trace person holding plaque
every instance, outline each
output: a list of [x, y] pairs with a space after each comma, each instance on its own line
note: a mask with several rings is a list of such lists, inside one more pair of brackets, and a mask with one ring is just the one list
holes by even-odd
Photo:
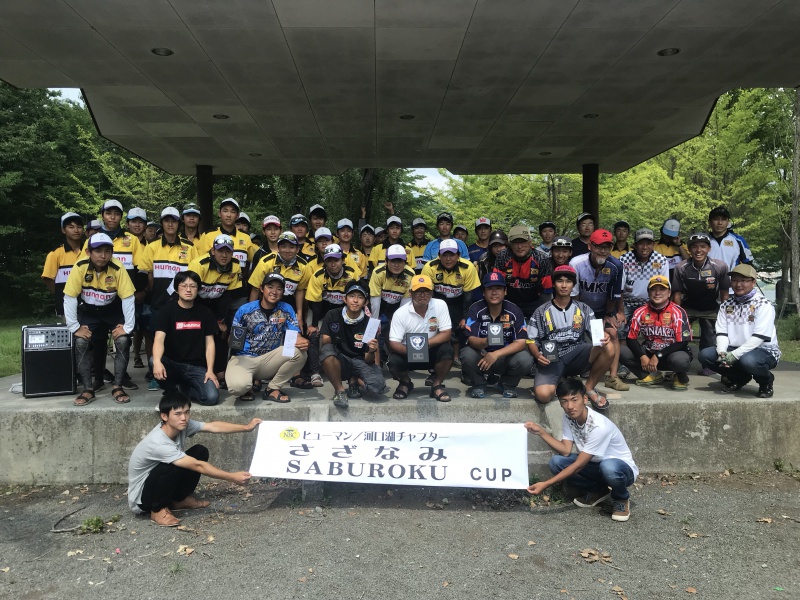
[[591, 367], [586, 384], [586, 395], [595, 410], [607, 410], [609, 401], [594, 388], [608, 369], [615, 354], [606, 329], [598, 347], [587, 340], [591, 334], [590, 321], [596, 318], [593, 309], [570, 296], [578, 278], [575, 269], [568, 265], [557, 266], [552, 275], [553, 299], [537, 309], [528, 323], [528, 348], [538, 364], [533, 392], [536, 402], [543, 404], [551, 401], [555, 395], [557, 385], [563, 376], [579, 376], [590, 363]]
[[533, 358], [525, 349], [527, 334], [524, 316], [518, 306], [505, 300], [506, 284], [504, 274], [494, 272], [485, 274], [482, 280], [484, 299], [471, 304], [465, 326], [468, 337], [467, 344], [460, 351], [463, 375], [472, 384], [472, 398], [484, 398], [488, 375], [499, 375], [499, 387], [504, 398], [516, 398], [517, 394], [515, 390], [522, 376], [529, 373], [533, 364]]
[[432, 298], [434, 286], [430, 277], [423, 275], [415, 275], [412, 279], [410, 287], [411, 302], [400, 306], [392, 318], [389, 337], [389, 356], [388, 365], [393, 378], [400, 383], [392, 397], [396, 399], [405, 399], [414, 387], [409, 377], [409, 370], [433, 369], [432, 382], [430, 396], [441, 402], [449, 402], [451, 397], [442, 383], [452, 367], [454, 353], [450, 340], [452, 326], [447, 304], [442, 300]]

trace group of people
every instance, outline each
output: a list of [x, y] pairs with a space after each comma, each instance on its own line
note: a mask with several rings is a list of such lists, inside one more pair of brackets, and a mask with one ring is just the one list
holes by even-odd
[[[142, 208], [129, 208], [123, 229], [123, 205], [116, 199], [105, 201], [85, 240], [82, 216], [67, 212], [61, 221], [64, 243], [48, 255], [41, 277], [54, 293], [56, 309], [75, 336], [76, 359], [82, 390], [74, 404], [85, 407], [109, 379], [116, 403], [129, 402], [127, 389], [136, 388], [127, 372], [131, 346], [134, 350], [134, 367], [146, 367], [140, 356], [143, 343], [150, 390], [184, 389], [198, 404], [217, 404], [221, 386], [243, 401], [253, 400], [262, 387], [264, 400], [289, 403], [288, 387], [304, 389], [323, 386], [323, 375], [334, 385], [333, 404], [346, 410], [351, 398], [387, 393], [382, 369], [386, 367], [397, 382], [392, 398], [404, 399], [414, 390], [410, 371], [426, 370], [430, 397], [445, 403], [451, 399], [445, 383], [455, 364], [474, 398], [484, 398], [493, 387], [505, 398], [514, 398], [522, 376], [534, 375], [533, 398], [541, 404], [552, 400], [563, 377], [584, 376], [588, 401], [599, 411], [610, 405], [597, 386], [627, 392], [631, 375], [639, 386], [659, 385], [669, 378], [672, 391], [688, 390], [693, 320], [700, 321], [700, 374], [721, 373], [724, 392], [735, 392], [755, 378], [759, 397], [772, 396], [773, 369], [780, 357], [775, 331], [773, 306], [756, 287], [757, 277], [746, 241], [729, 229], [731, 215], [721, 206], [709, 213], [709, 231], [690, 234], [684, 244], [677, 219], [665, 220], [658, 237], [648, 228], [633, 229], [625, 220], [615, 223], [612, 231], [596, 228], [595, 216], [584, 212], [576, 218], [577, 238], [559, 236], [554, 222], [541, 223], [537, 242], [526, 225], [494, 230], [488, 216], [475, 220], [473, 245], [455, 236], [454, 217], [446, 211], [438, 215], [432, 240], [423, 218], [411, 221], [411, 239], [403, 240], [405, 223], [392, 213], [382, 232], [362, 220], [357, 231], [350, 219], [340, 219], [331, 231], [325, 208], [318, 204], [290, 218], [287, 229], [277, 215], [264, 217], [260, 238], [250, 231], [250, 220], [233, 197], [220, 201], [219, 226], [202, 233], [197, 205], [163, 208], [153, 238], [145, 235], [152, 226]], [[104, 369], [110, 334], [114, 357], [114, 373]]]

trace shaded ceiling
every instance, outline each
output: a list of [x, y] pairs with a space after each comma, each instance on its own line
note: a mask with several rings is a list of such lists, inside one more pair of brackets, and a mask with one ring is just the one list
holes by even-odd
[[[735, 87], [793, 87], [800, 84], [800, 2], [796, 0], [26, 0], [3, 0], [0, 6], [0, 79], [18, 87], [80, 87], [102, 135], [171, 173], [194, 174], [196, 164], [212, 165], [216, 174], [337, 174], [350, 167], [444, 167], [455, 173], [579, 172], [584, 163], [599, 163], [601, 172], [619, 172], [700, 133], [717, 96]], [[679, 48], [673, 56], [659, 56], [660, 49]], [[171, 56], [157, 56], [153, 48], [173, 51]]]

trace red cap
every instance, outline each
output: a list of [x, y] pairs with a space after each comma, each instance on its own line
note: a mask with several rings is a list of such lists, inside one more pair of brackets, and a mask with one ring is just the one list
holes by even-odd
[[590, 237], [590, 241], [592, 244], [599, 245], [606, 243], [613, 243], [613, 237], [611, 233], [607, 230], [603, 229], [598, 229], [593, 232]]
[[556, 267], [553, 271], [551, 279], [553, 280], [557, 279], [560, 275], [565, 275], [571, 278], [575, 283], [577, 280], [577, 274], [576, 269], [569, 265], [561, 265]]

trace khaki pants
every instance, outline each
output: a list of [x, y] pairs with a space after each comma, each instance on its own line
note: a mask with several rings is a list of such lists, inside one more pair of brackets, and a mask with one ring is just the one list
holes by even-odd
[[281, 389], [287, 384], [292, 375], [300, 371], [306, 361], [307, 356], [305, 351], [295, 350], [294, 356], [290, 357], [282, 356], [283, 347], [279, 347], [269, 353], [256, 357], [244, 355], [235, 356], [230, 359], [227, 366], [225, 377], [229, 392], [237, 397], [242, 395], [251, 389], [253, 380], [271, 380], [268, 385], [269, 390]]

